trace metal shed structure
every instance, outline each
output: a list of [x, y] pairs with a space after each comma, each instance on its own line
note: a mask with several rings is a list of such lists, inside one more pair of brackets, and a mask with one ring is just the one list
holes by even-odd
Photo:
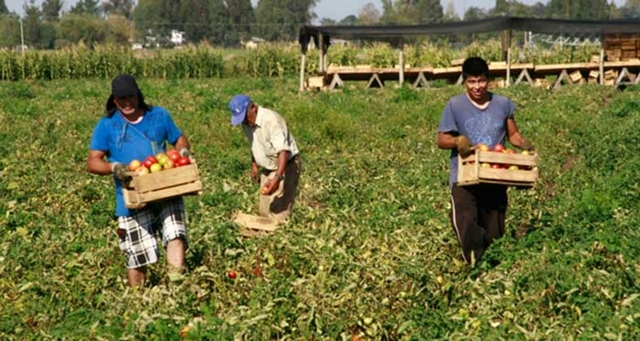
[[[604, 21], [582, 20], [546, 19], [511, 17], [498, 17], [473, 21], [469, 21], [422, 25], [384, 26], [304, 26], [299, 29], [299, 40], [301, 51], [300, 90], [304, 90], [304, 79], [306, 63], [306, 54], [311, 41], [319, 50], [319, 71], [324, 74], [327, 69], [327, 51], [331, 44], [331, 40], [336, 38], [353, 40], [386, 41], [393, 40], [398, 42], [400, 68], [397, 75], [401, 84], [404, 80], [405, 73], [403, 51], [404, 39], [411, 37], [429, 36], [447, 34], [463, 34], [497, 32], [503, 32], [502, 51], [503, 59], [506, 63], [506, 75], [510, 77], [511, 69], [510, 51], [512, 32], [517, 31], [551, 34], [582, 34], [601, 35], [606, 44], [606, 38], [611, 35], [640, 34], [640, 20], [608, 20]], [[604, 50], [602, 47], [599, 69], [602, 75], [604, 66]], [[600, 78], [601, 84], [604, 79]]]

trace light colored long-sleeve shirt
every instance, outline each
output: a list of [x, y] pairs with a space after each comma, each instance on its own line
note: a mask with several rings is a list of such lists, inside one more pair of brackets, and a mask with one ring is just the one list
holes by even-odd
[[295, 139], [288, 129], [285, 120], [276, 112], [259, 106], [254, 128], [243, 124], [243, 129], [249, 142], [254, 160], [260, 167], [270, 170], [276, 170], [278, 166], [278, 156], [281, 151], [289, 151], [291, 159], [299, 153]]

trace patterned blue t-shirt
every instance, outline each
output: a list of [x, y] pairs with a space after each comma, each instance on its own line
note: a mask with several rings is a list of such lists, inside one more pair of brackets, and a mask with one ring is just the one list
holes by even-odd
[[[127, 122], [117, 110], [111, 117], [102, 117], [94, 129], [90, 145], [90, 150], [102, 151], [106, 153], [109, 162], [118, 162], [128, 165], [134, 158], [142, 161], [149, 156], [166, 151], [166, 141], [174, 145], [182, 133], [176, 125], [167, 110], [161, 107], [155, 106], [151, 110], [145, 113], [141, 121], [134, 123]], [[131, 216], [131, 211], [125, 207], [122, 195], [122, 184], [114, 177], [116, 188], [116, 216]]]
[[[458, 134], [467, 136], [473, 145], [481, 143], [485, 144], [491, 148], [497, 144], [504, 144], [507, 134], [507, 118], [512, 118], [516, 107], [514, 102], [503, 96], [495, 95], [490, 93], [490, 102], [486, 109], [480, 109], [472, 104], [466, 94], [459, 95], [450, 99], [445, 108], [437, 132]], [[450, 174], [449, 183], [452, 184], [457, 181], [458, 159], [457, 149], [453, 149], [450, 158]]]

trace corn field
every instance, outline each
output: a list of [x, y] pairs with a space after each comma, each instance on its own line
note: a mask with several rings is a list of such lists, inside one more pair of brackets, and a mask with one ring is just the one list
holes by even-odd
[[[244, 75], [252, 77], [281, 77], [298, 75], [300, 68], [300, 45], [275, 43], [262, 45], [259, 49], [229, 57], [229, 51], [205, 45], [193, 46], [177, 50], [148, 50], [141, 56], [127, 47], [117, 46], [99, 46], [93, 49], [81, 46], [52, 51], [26, 51], [22, 53], [5, 50], [0, 52], [0, 80], [57, 80], [91, 78], [110, 78], [120, 73], [128, 73], [141, 77], [168, 79], [218, 78], [236, 75]], [[479, 56], [491, 61], [502, 60], [500, 41], [491, 40], [484, 42], [475, 42], [460, 49], [429, 43], [404, 46], [405, 63], [412, 67], [428, 66], [437, 67], [449, 67], [452, 61], [470, 56]], [[388, 44], [377, 43], [364, 46], [333, 46], [329, 49], [327, 59], [330, 64], [342, 66], [369, 65], [376, 67], [392, 67], [398, 63], [399, 51]], [[553, 64], [588, 62], [593, 54], [598, 52], [598, 46], [562, 47], [550, 49], [512, 48], [512, 60], [516, 63]], [[311, 75], [319, 72], [318, 50], [310, 49], [307, 54], [306, 72]]]

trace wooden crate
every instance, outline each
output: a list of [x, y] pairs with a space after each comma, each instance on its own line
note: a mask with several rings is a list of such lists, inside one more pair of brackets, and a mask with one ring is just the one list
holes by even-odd
[[165, 170], [159, 172], [140, 175], [130, 171], [132, 179], [123, 190], [123, 197], [126, 207], [132, 209], [138, 209], [143, 207], [148, 203], [179, 196], [188, 195], [201, 195], [203, 188], [197, 165], [193, 162], [192, 164]]
[[[538, 154], [526, 155], [520, 153], [510, 154], [499, 152], [477, 150], [475, 153], [465, 158], [461, 157], [458, 158], [458, 185], [463, 186], [483, 183], [509, 185], [510, 186], [533, 187], [538, 180]], [[507, 169], [514, 164], [520, 169], [515, 170]], [[499, 168], [491, 168], [491, 165], [498, 165]]]
[[326, 86], [325, 81], [325, 77], [323, 76], [313, 76], [308, 78], [308, 88], [313, 89], [321, 89], [325, 87]]
[[233, 222], [240, 226], [240, 233], [245, 236], [249, 237], [263, 235], [275, 232], [281, 227], [275, 220], [265, 217], [258, 216], [242, 213], [244, 212], [236, 212], [232, 218]]
[[575, 71], [569, 74], [569, 77], [572, 82], [573, 83], [577, 83], [583, 79], [583, 77], [580, 71], [578, 70]]

